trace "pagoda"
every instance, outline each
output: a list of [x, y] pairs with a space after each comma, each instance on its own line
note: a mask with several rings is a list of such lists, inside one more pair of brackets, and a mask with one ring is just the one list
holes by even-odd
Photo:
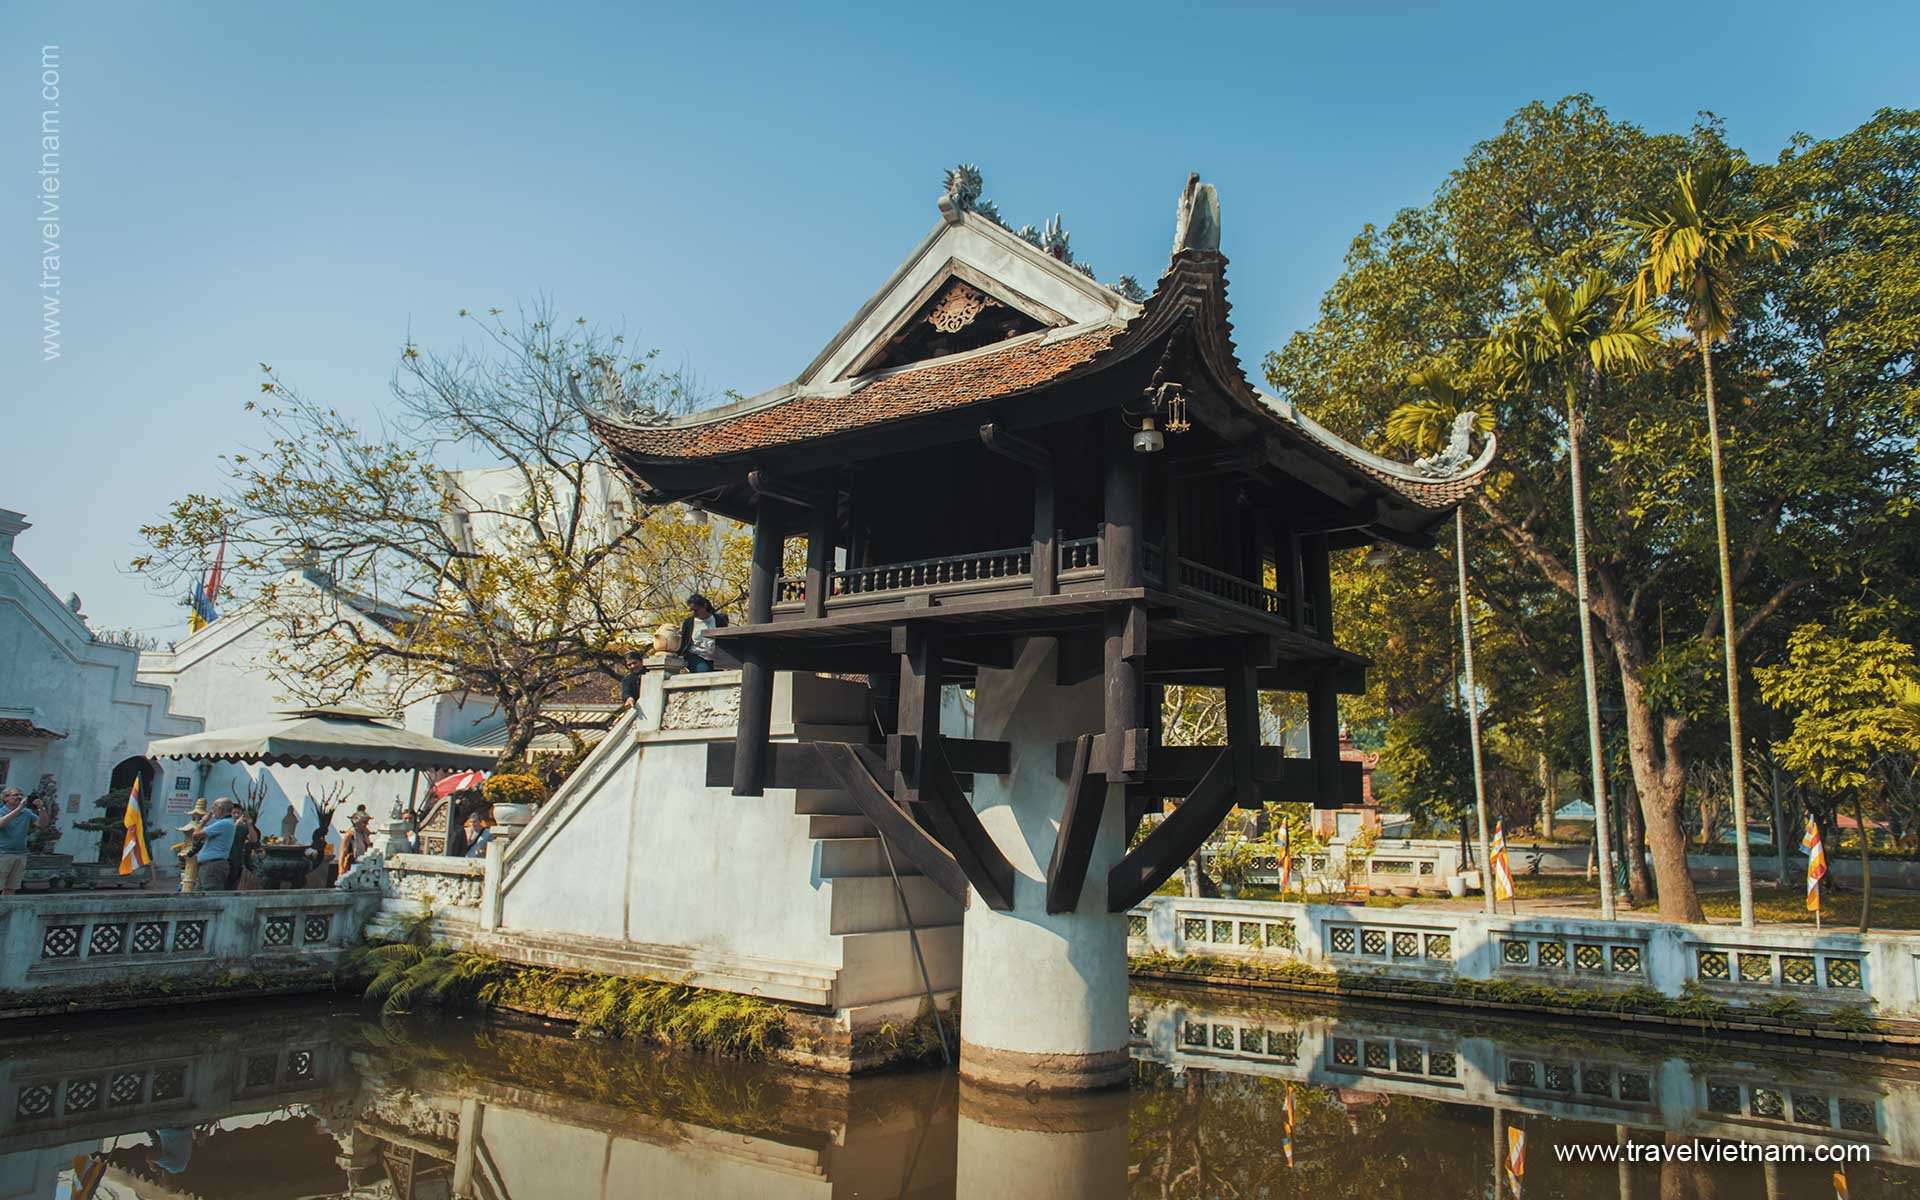
[[[1233, 807], [1296, 800], [1331, 809], [1360, 804], [1360, 765], [1341, 761], [1337, 696], [1364, 690], [1367, 660], [1338, 646], [1329, 571], [1333, 552], [1382, 542], [1419, 549], [1483, 479], [1495, 452], [1491, 440], [1409, 467], [1354, 446], [1249, 383], [1232, 341], [1217, 195], [1194, 176], [1180, 195], [1171, 258], [1151, 294], [1136, 302], [976, 209], [977, 187], [949, 186], [935, 228], [793, 382], [742, 402], [668, 422], [606, 411], [594, 423], [646, 503], [688, 503], [752, 524], [751, 585], [744, 619], [714, 633], [723, 660], [741, 671], [737, 737], [710, 750], [707, 781], [745, 796], [780, 787], [845, 790], [893, 849], [965, 904], [961, 1073], [984, 1083], [1071, 1089], [1108, 1085], [1126, 1077], [1126, 913], [1182, 866]], [[769, 740], [776, 671], [866, 676], [873, 705], [872, 733], [862, 742]], [[1161, 690], [1171, 684], [1224, 689], [1225, 746], [1165, 746], [1160, 739]], [[1291, 759], [1261, 741], [1260, 691], [1305, 694], [1311, 756]], [[942, 734], [942, 688], [973, 689], [972, 736]], [[804, 571], [782, 574], [789, 539], [805, 539]], [[1178, 802], [1136, 846], [1126, 846], [1142, 817]]]

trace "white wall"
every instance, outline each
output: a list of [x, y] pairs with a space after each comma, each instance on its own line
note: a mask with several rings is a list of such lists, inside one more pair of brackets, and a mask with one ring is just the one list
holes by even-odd
[[129, 758], [144, 757], [149, 740], [200, 731], [201, 722], [170, 707], [167, 688], [137, 679], [137, 652], [127, 647], [95, 641], [91, 630], [16, 556], [15, 539], [29, 525], [20, 514], [0, 508], [0, 716], [17, 717], [65, 735], [61, 740], [0, 740], [0, 758], [8, 760], [8, 783], [31, 791], [44, 772], [56, 776], [61, 803], [62, 849], [90, 861], [98, 845], [98, 834], [73, 829], [74, 822], [99, 816], [91, 803], [106, 792], [114, 766]]
[[[278, 711], [302, 705], [271, 673], [275, 653], [284, 643], [278, 627], [251, 607], [241, 606], [166, 652], [150, 651], [139, 656], [140, 679], [170, 687], [177, 710], [197, 716], [210, 731], [270, 720]], [[405, 803], [413, 785], [411, 772], [355, 772], [318, 768], [246, 766], [228, 763], [198, 764], [173, 759], [164, 764], [163, 804], [169, 811], [168, 829], [177, 826], [194, 798], [244, 797], [249, 783], [264, 780], [268, 790], [261, 814], [265, 832], [277, 836], [290, 805], [299, 811], [298, 837], [311, 835], [316, 815], [306, 793], [322, 798], [336, 786], [352, 791], [333, 821], [336, 829], [343, 828], [352, 809], [363, 804], [379, 819], [397, 802]], [[401, 709], [402, 723], [410, 730], [455, 741], [496, 720], [490, 705], [476, 697], [463, 704], [455, 696], [433, 696], [417, 700]], [[327, 600], [314, 583], [295, 571], [284, 579], [281, 586], [313, 589], [316, 599]], [[376, 688], [353, 702], [383, 711], [392, 702]], [[173, 781], [192, 774], [195, 787], [183, 798], [173, 790]], [[384, 636], [377, 626], [364, 622], [370, 636]], [[341, 610], [350, 620], [356, 616], [349, 608]], [[427, 785], [423, 780], [420, 791], [423, 803]]]

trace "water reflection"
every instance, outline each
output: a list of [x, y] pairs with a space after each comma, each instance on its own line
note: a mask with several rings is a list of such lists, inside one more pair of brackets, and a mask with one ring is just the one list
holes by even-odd
[[97, 1197], [379, 1197], [394, 1200], [587, 1200], [629, 1196], [768, 1197], [1493, 1197], [1508, 1130], [1525, 1135], [1527, 1197], [1828, 1196], [1832, 1167], [1560, 1162], [1556, 1148], [1749, 1143], [1866, 1146], [1874, 1161], [1846, 1168], [1853, 1198], [1920, 1193], [1920, 1070], [1813, 1047], [1792, 1053], [1721, 1039], [1660, 1040], [1614, 1032], [1465, 1019], [1445, 1012], [1313, 1007], [1172, 990], [1133, 996], [1136, 1073], [1131, 1090], [1061, 1101], [975, 1090], [938, 1071], [849, 1080], [665, 1054], [497, 1023], [446, 1021], [380, 1026], [357, 1009], [299, 1006], [254, 1013], [214, 1006], [198, 1015], [6, 1029], [0, 1040], [0, 1200], [70, 1196], [79, 1163], [104, 1175]]

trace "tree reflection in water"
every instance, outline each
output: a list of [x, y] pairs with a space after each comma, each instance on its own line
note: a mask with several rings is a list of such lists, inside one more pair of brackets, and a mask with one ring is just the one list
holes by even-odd
[[[1463, 1019], [1440, 1011], [1313, 1007], [1202, 993], [1141, 991], [1133, 997], [1135, 1072], [1129, 1089], [1063, 1100], [971, 1088], [940, 1070], [847, 1079], [564, 1036], [564, 1029], [496, 1021], [371, 1022], [358, 1007], [301, 1005], [39, 1026], [0, 1040], [0, 1199], [55, 1196], [76, 1157], [100, 1156], [113, 1194], [440, 1200], [612, 1200], [616, 1197], [1020, 1197], [1492, 1199], [1504, 1127], [1526, 1129], [1526, 1200], [1647, 1200], [1688, 1197], [1825, 1197], [1833, 1192], [1830, 1166], [1562, 1163], [1555, 1148], [1632, 1143], [1679, 1146], [1732, 1137], [1783, 1144], [1850, 1142], [1872, 1147], [1876, 1162], [1847, 1168], [1852, 1198], [1920, 1195], [1920, 1072], [1911, 1065], [1757, 1047], [1730, 1039], [1653, 1039], [1611, 1028]], [[176, 1172], [162, 1164], [184, 1148], [192, 1163]], [[1293, 1165], [1283, 1151], [1291, 1095]]]

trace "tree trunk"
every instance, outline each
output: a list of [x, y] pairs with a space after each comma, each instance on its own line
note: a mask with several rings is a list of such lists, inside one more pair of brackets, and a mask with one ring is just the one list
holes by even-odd
[[1646, 834], [1656, 885], [1659, 913], [1663, 920], [1697, 922], [1704, 919], [1696, 891], [1687, 870], [1687, 840], [1681, 815], [1684, 797], [1685, 765], [1681, 744], [1686, 722], [1676, 715], [1656, 716], [1646, 695], [1636, 650], [1628, 631], [1616, 631], [1613, 639], [1620, 664], [1630, 766], [1645, 821]]
[[1738, 664], [1736, 648], [1737, 631], [1734, 619], [1733, 584], [1728, 543], [1722, 455], [1719, 432], [1710, 340], [1703, 331], [1699, 336], [1709, 431], [1711, 470], [1715, 509], [1730, 745], [1732, 801], [1741, 925], [1746, 929], [1755, 925], [1751, 866], [1747, 832]]
[[1654, 888], [1647, 862], [1646, 822], [1643, 811], [1635, 798], [1626, 802], [1627, 830], [1625, 853], [1628, 859], [1628, 877], [1631, 898], [1637, 907], [1647, 905], [1654, 897]]
[[1859, 932], [1864, 933], [1868, 932], [1870, 924], [1871, 884], [1870, 831], [1867, 821], [1864, 790], [1856, 794], [1856, 819], [1859, 825], [1860, 855], [1862, 874]]
[[1542, 794], [1540, 810], [1541, 814], [1540, 823], [1542, 838], [1551, 842], [1554, 835], [1554, 818], [1557, 796], [1557, 780], [1556, 773], [1546, 755], [1542, 753], [1539, 757], [1539, 766]]

